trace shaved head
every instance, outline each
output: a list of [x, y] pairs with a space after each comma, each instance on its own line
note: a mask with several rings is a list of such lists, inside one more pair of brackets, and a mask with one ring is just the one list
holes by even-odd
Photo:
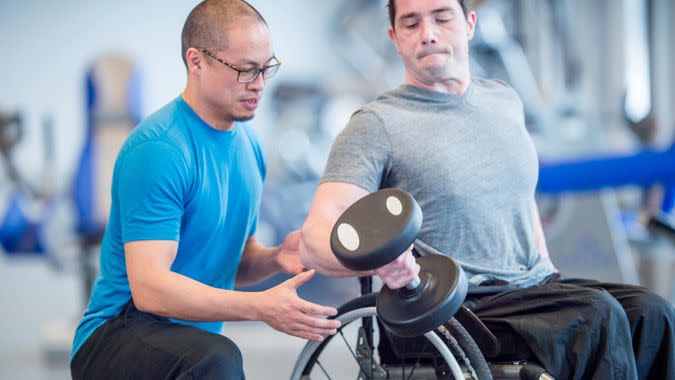
[[227, 31], [235, 27], [258, 23], [267, 24], [261, 14], [253, 7], [245, 1], [241, 0], [205, 0], [200, 3], [190, 12], [183, 27], [181, 39], [181, 56], [187, 68], [186, 55], [187, 49], [191, 47], [200, 47], [215, 50], [225, 50], [228, 44], [227, 37]]

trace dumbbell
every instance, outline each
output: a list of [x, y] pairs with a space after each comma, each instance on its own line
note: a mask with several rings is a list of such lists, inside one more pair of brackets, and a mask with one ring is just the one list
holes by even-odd
[[[331, 249], [341, 264], [352, 270], [363, 271], [375, 269], [393, 261], [413, 243], [421, 228], [423, 218], [421, 208], [410, 194], [400, 189], [383, 189], [363, 197], [347, 209], [338, 219], [331, 232], [330, 241]], [[378, 315], [384, 326], [395, 335], [406, 337], [420, 336], [438, 327], [450, 319], [460, 308], [467, 294], [468, 282], [462, 269], [453, 259], [440, 255], [430, 255], [416, 259], [421, 268], [419, 275], [404, 287], [395, 291], [384, 285], [377, 298], [376, 307]]]

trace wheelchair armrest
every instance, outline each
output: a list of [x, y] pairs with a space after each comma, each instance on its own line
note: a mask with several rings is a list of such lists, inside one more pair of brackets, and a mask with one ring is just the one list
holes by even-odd
[[483, 353], [488, 358], [494, 358], [501, 352], [500, 344], [497, 338], [479, 318], [470, 310], [466, 306], [462, 305], [458, 312], [453, 316], [464, 328], [469, 333]]

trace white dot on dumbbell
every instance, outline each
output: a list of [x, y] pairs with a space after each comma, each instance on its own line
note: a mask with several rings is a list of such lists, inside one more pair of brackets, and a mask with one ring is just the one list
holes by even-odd
[[345, 248], [351, 251], [357, 250], [360, 244], [359, 236], [355, 228], [349, 224], [345, 223], [341, 223], [338, 227], [337, 231], [337, 235], [340, 242]]
[[393, 196], [389, 196], [386, 200], [386, 206], [388, 211], [393, 215], [397, 216], [401, 214], [403, 209], [403, 205], [402, 203], [398, 198]]

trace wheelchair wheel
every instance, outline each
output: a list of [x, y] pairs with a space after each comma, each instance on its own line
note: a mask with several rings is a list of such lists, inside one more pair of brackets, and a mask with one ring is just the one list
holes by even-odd
[[344, 379], [372, 380], [379, 379], [425, 380], [440, 379], [492, 379], [487, 364], [474, 343], [459, 324], [452, 320], [435, 330], [424, 335], [424, 339], [417, 339], [422, 346], [420, 351], [425, 353], [424, 357], [400, 359], [393, 363], [390, 359], [382, 360], [377, 348], [381, 338], [385, 339], [378, 326], [375, 307], [376, 292], [355, 299], [341, 306], [334, 318], [340, 320], [342, 325], [335, 336], [327, 336], [322, 342], [312, 341], [308, 342], [299, 355], [291, 376], [291, 380]]

